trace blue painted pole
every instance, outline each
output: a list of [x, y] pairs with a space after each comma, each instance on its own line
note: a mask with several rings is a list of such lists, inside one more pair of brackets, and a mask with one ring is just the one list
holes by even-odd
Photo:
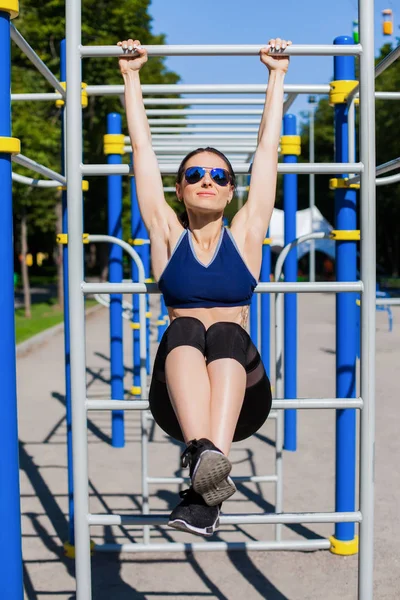
[[163, 296], [161, 294], [160, 299], [160, 312], [158, 322], [158, 337], [157, 341], [160, 342], [163, 334], [165, 331], [167, 327], [167, 323], [168, 313]]
[[250, 310], [250, 336], [255, 346], [258, 347], [258, 295], [254, 294], [251, 301]]
[[[261, 294], [261, 357], [268, 376], [270, 375], [270, 294]], [[263, 282], [270, 282], [271, 266], [271, 248], [268, 240], [269, 236], [269, 231], [268, 229], [266, 241], [264, 241], [262, 253], [261, 280]]]
[[[122, 400], [124, 396], [123, 332], [122, 309], [122, 294], [110, 294], [110, 355], [111, 377], [111, 398], [118, 400]], [[110, 175], [108, 179], [108, 235], [122, 239], [122, 175]], [[121, 283], [123, 278], [123, 255], [122, 248], [116, 244], [110, 244], [109, 253], [109, 282], [114, 283]], [[116, 409], [112, 414], [112, 447], [124, 447], [125, 443], [124, 428], [124, 412]], [[122, 134], [121, 116], [117, 113], [110, 113], [107, 117], [107, 134]], [[107, 158], [108, 164], [122, 164], [122, 154], [108, 154]]]
[[[13, 272], [14, 267], [11, 153], [3, 151], [0, 155], [1, 200], [0, 205], [0, 283], [1, 287], [0, 300], [0, 378], [2, 389], [0, 424], [1, 465], [0, 470], [0, 513], [3, 517], [0, 533], [0, 597], [6, 599], [23, 600], [22, 571], [21, 526], [19, 476], [17, 401], [15, 343], [14, 292]], [[11, 95], [10, 14], [0, 11], [0, 137], [11, 138]]]
[[[64, 325], [64, 339], [65, 373], [66, 408], [67, 450], [68, 480], [68, 508], [69, 512], [68, 537], [68, 542], [73, 547], [75, 542], [74, 521], [74, 498], [73, 475], [72, 432], [71, 382], [70, 365], [70, 347], [69, 302], [68, 271], [68, 244], [62, 244], [63, 273]], [[65, 148], [64, 105], [61, 110], [61, 173], [65, 175]], [[64, 38], [60, 45], [60, 77], [62, 82], [66, 82], [66, 43]], [[67, 191], [62, 191], [62, 233], [68, 234], [67, 199]]]
[[[342, 398], [354, 398], [356, 390], [356, 322], [357, 316], [356, 293], [343, 294], [336, 295], [336, 396]], [[336, 416], [336, 511], [355, 511], [356, 455], [356, 415], [354, 409], [338, 410]], [[336, 189], [335, 194], [335, 212], [336, 230], [355, 230], [357, 226], [356, 215], [356, 194], [354, 190]], [[338, 281], [356, 281], [357, 246], [355, 241], [337, 241], [336, 246], [336, 276]], [[348, 136], [347, 103], [335, 104], [335, 162], [348, 162]], [[353, 56], [334, 57], [334, 80], [355, 80], [355, 61]], [[351, 523], [337, 523], [335, 527], [335, 539], [342, 541], [354, 540], [355, 524]], [[335, 39], [334, 43], [341, 45], [354, 43], [351, 36], [342, 36]]]
[[[133, 386], [132, 391], [135, 396], [141, 396], [140, 379], [140, 348], [139, 298], [138, 294], [133, 294], [132, 299], [133, 313], [132, 317], [133, 339]], [[140, 224], [141, 218], [138, 204], [135, 177], [130, 177], [131, 204], [131, 236], [134, 241], [140, 238]], [[138, 269], [132, 260], [132, 281], [138, 282]], [[139, 246], [135, 245], [135, 249], [140, 256]]]
[[[290, 293], [285, 295], [284, 302], [284, 357], [285, 361], [284, 376], [284, 396], [289, 399], [297, 397], [297, 294]], [[297, 174], [285, 174], [283, 178], [284, 232], [284, 246], [296, 239], [297, 186]], [[297, 410], [287, 409], [284, 415], [284, 449], [295, 452], [297, 448]], [[285, 260], [284, 267], [284, 276], [285, 282], [297, 282], [297, 249], [292, 249]], [[283, 120], [283, 136], [296, 136], [296, 116], [287, 113]], [[293, 154], [284, 154], [283, 163], [297, 163], [297, 156]]]

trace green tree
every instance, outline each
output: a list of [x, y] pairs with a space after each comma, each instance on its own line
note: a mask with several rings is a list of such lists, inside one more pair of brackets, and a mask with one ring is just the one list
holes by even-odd
[[[117, 4], [104, 1], [84, 0], [82, 12], [82, 44], [87, 45], [111, 45], [122, 39], [130, 37], [140, 39], [143, 44], [165, 44], [165, 35], [153, 35], [151, 18], [148, 12], [150, 0], [123, 0]], [[13, 135], [21, 139], [22, 153], [59, 172], [60, 168], [60, 110], [54, 103], [22, 102], [13, 104]], [[65, 4], [59, 0], [52, 0], [42, 3], [31, 0], [20, 0], [20, 17], [13, 23], [53, 73], [58, 77], [60, 68], [59, 55], [59, 44], [65, 33]], [[17, 228], [23, 207], [27, 209], [29, 233], [41, 232], [43, 238], [43, 249], [51, 254], [55, 238], [56, 208], [60, 201], [60, 192], [54, 190], [32, 189], [16, 184], [14, 202]], [[88, 106], [83, 113], [84, 160], [88, 163], [105, 163], [103, 152], [103, 136], [106, 132], [106, 114], [113, 111], [125, 114], [119, 97], [90, 97]], [[12, 93], [53, 91], [20, 50], [13, 45], [12, 52]], [[89, 191], [85, 195], [85, 230], [93, 233], [106, 232], [106, 186], [104, 177], [91, 178]], [[116, 58], [93, 58], [84, 60], [82, 64], [82, 80], [89, 85], [112, 84], [122, 84]], [[166, 69], [163, 58], [150, 58], [140, 77], [143, 83], [175, 83], [179, 81], [179, 75]], [[124, 229], [128, 238], [129, 211], [128, 184], [124, 181]], [[24, 169], [15, 167], [15, 171], [25, 175], [33, 176]], [[126, 131], [126, 123], [123, 119], [123, 130]]]
[[[398, 277], [400, 266], [400, 233], [397, 225], [400, 220], [400, 187], [398, 183], [390, 186], [377, 186], [377, 196], [376, 200], [377, 214], [377, 264], [387, 273]], [[376, 164], [381, 164], [399, 156], [398, 142], [396, 133], [400, 117], [400, 103], [392, 100], [376, 100]], [[322, 98], [318, 104], [315, 115], [315, 154], [317, 162], [333, 162], [334, 154], [334, 133], [333, 129], [334, 115], [333, 108], [329, 106], [328, 98]], [[319, 175], [315, 177], [316, 204], [327, 220], [334, 224], [334, 192], [329, 189], [329, 175]], [[398, 91], [400, 84], [400, 64], [398, 60], [376, 79], [376, 89], [380, 91]], [[302, 145], [302, 161], [309, 161], [309, 135], [308, 114], [304, 113], [301, 129]], [[309, 177], [299, 177], [299, 208], [308, 208]], [[386, 43], [381, 49], [379, 55], [376, 59], [376, 63], [380, 62], [392, 49], [390, 45]]]

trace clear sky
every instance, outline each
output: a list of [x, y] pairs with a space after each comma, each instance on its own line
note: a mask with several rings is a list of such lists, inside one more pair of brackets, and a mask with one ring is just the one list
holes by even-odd
[[[152, 0], [150, 7], [154, 33], [165, 33], [167, 44], [266, 44], [270, 37], [280, 36], [299, 44], [331, 44], [338, 35], [352, 35], [352, 21], [357, 19], [357, 0]], [[180, 75], [183, 83], [262, 83], [267, 81], [267, 71], [257, 57], [171, 57], [167, 59], [167, 66]], [[333, 59], [329, 57], [292, 57], [286, 83], [323, 84], [333, 79]], [[375, 51], [391, 38], [383, 38], [381, 10], [385, 8], [397, 9], [395, 16], [395, 35], [400, 36], [400, 0], [375, 0]], [[303, 110], [307, 110], [307, 95], [298, 96], [290, 111], [298, 115]]]

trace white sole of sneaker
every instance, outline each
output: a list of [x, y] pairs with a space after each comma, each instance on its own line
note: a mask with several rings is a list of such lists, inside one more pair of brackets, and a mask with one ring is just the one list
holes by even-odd
[[223, 502], [233, 495], [236, 491], [236, 487], [229, 476], [232, 466], [228, 458], [221, 453], [213, 450], [206, 450], [201, 454], [192, 476], [192, 484], [194, 491], [201, 495], [208, 506], [215, 506]]
[[177, 519], [167, 522], [169, 526], [175, 529], [196, 535], [206, 537], [211, 537], [219, 527], [219, 516], [216, 521], [212, 526], [205, 528], [198, 528], [192, 525], [181, 519]]

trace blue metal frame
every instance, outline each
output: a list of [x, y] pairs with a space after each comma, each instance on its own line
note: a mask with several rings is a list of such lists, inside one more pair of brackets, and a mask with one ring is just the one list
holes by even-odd
[[[0, 280], [1, 284], [0, 305], [1, 332], [0, 341], [0, 377], [2, 388], [0, 427], [1, 461], [0, 476], [0, 513], [3, 518], [1, 529], [0, 558], [0, 582], [1, 596], [15, 600], [23, 600], [22, 569], [21, 525], [19, 475], [17, 400], [15, 344], [14, 289], [13, 275], [14, 271], [12, 182], [11, 153], [0, 153], [0, 178], [2, 189], [0, 208]], [[11, 94], [10, 14], [0, 11], [0, 137], [11, 137]]]
[[[132, 294], [132, 326], [134, 327], [133, 332], [133, 385], [135, 389], [140, 389], [140, 360], [139, 331], [138, 327], [140, 326], [139, 319], [139, 298], [137, 294]], [[140, 215], [137, 198], [136, 185], [135, 177], [133, 175], [130, 179], [131, 203], [131, 232], [132, 240], [139, 238]], [[131, 273], [132, 281], [137, 282], [138, 280], [138, 270], [136, 264], [131, 260]], [[134, 395], [140, 396], [140, 394], [138, 393]], [[133, 163], [133, 155], [132, 157], [132, 165]]]
[[[297, 294], [287, 293], [284, 300], [284, 396], [289, 399], [297, 397]], [[284, 247], [296, 239], [297, 188], [297, 174], [284, 174], [283, 179], [284, 234]], [[293, 409], [286, 409], [284, 416], [284, 449], [295, 452], [297, 448], [297, 411]], [[284, 264], [284, 274], [285, 282], [297, 282], [297, 249], [293, 248], [289, 253]], [[296, 118], [293, 114], [285, 114], [283, 121], [283, 135], [297, 135]], [[284, 155], [283, 163], [297, 163], [297, 155]]]
[[[121, 401], [124, 397], [124, 373], [123, 350], [122, 294], [110, 294], [110, 357], [111, 379], [111, 398]], [[108, 178], [108, 235], [122, 239], [122, 175], [112, 175]], [[123, 250], [118, 244], [109, 244], [109, 281], [113, 283], [121, 283], [123, 279]], [[116, 409], [112, 414], [112, 447], [124, 447], [125, 443], [124, 422], [124, 412]], [[117, 113], [110, 113], [107, 117], [107, 134], [122, 134], [122, 124], [121, 115]], [[108, 164], [122, 164], [122, 154], [108, 154], [107, 159]]]
[[[68, 541], [73, 547], [75, 542], [74, 519], [74, 497], [73, 474], [72, 433], [71, 383], [70, 362], [70, 329], [68, 273], [68, 244], [62, 244], [63, 276], [64, 326], [65, 377], [66, 422], [67, 436], [67, 454], [68, 476], [68, 506], [69, 514], [68, 537]], [[65, 136], [64, 119], [65, 106], [61, 110], [61, 173], [65, 176], [65, 147], [64, 140]], [[60, 77], [62, 82], [66, 82], [66, 43], [64, 38], [60, 44]], [[67, 197], [67, 193], [64, 189], [62, 193], [62, 233], [68, 234]]]
[[[339, 293], [336, 298], [336, 396], [342, 398], [354, 398], [356, 393], [356, 365], [357, 343], [356, 323], [357, 317], [356, 294], [352, 293], [347, 294]], [[353, 409], [337, 410], [336, 417], [336, 511], [355, 511], [356, 457], [356, 411]], [[355, 190], [337, 189], [335, 193], [335, 227], [339, 230], [355, 230], [357, 226], [356, 204], [357, 195]], [[357, 277], [357, 242], [345, 240], [336, 242], [336, 276], [338, 281], [355, 281]], [[335, 104], [335, 162], [348, 162], [348, 110], [347, 103]], [[334, 80], [355, 80], [355, 58], [348, 56], [334, 57]], [[343, 541], [354, 540], [355, 523], [336, 523], [335, 528], [335, 539]], [[333, 42], [339, 45], [354, 44], [351, 36], [339, 36]]]
[[[268, 376], [270, 376], [270, 334], [271, 336], [270, 327], [270, 294], [261, 294], [261, 357]], [[271, 248], [270, 244], [263, 244], [261, 273], [260, 278], [262, 282], [269, 282], [271, 273]], [[266, 236], [269, 238], [269, 228]]]

